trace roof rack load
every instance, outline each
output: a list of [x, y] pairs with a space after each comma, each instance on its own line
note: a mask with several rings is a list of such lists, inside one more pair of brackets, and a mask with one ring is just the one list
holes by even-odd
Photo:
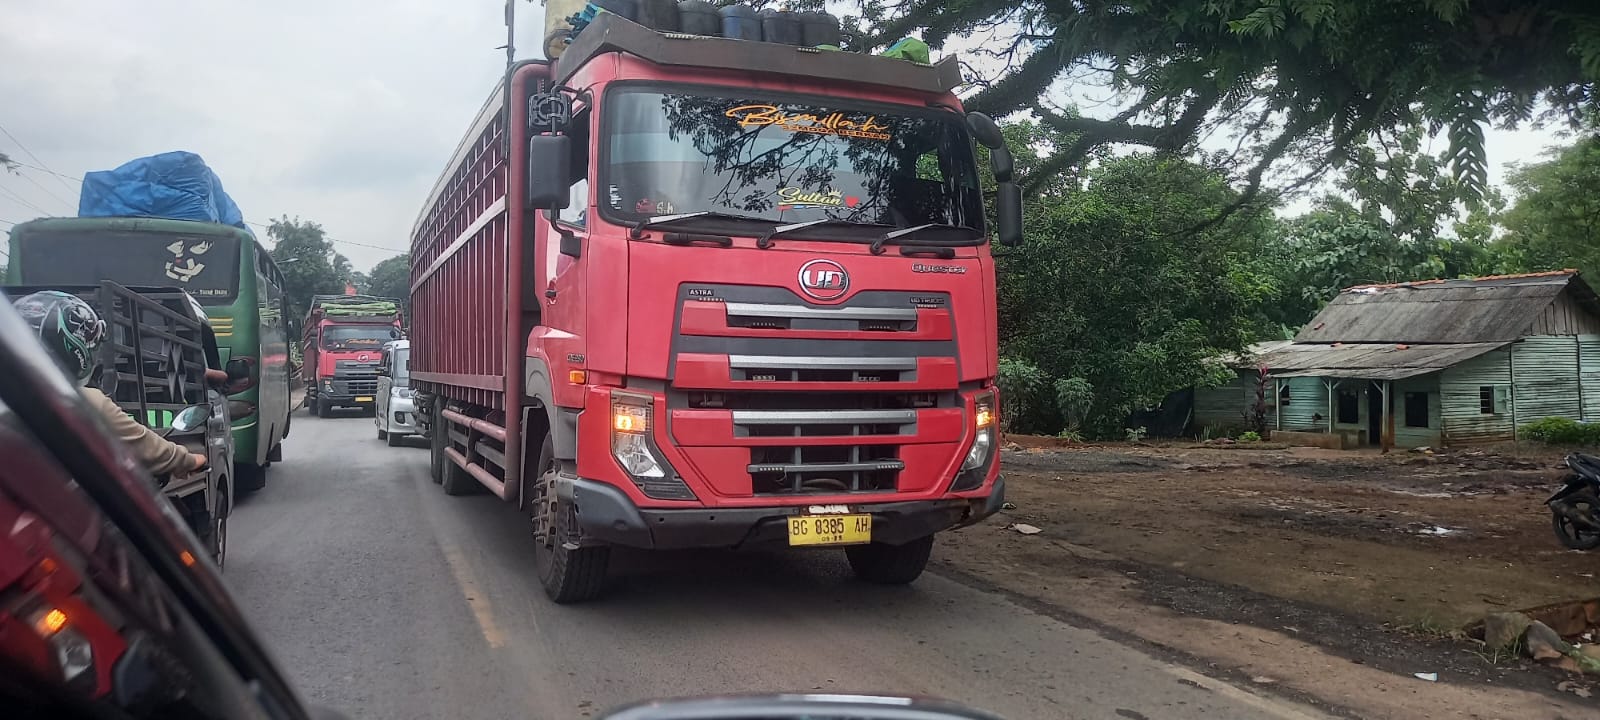
[[602, 12], [583, 28], [555, 62], [554, 82], [565, 83], [577, 69], [595, 57], [615, 51], [635, 55], [656, 65], [751, 71], [817, 79], [886, 86], [928, 93], [949, 92], [963, 83], [958, 60], [953, 54], [931, 64], [895, 58], [794, 45], [656, 31], [614, 13]]

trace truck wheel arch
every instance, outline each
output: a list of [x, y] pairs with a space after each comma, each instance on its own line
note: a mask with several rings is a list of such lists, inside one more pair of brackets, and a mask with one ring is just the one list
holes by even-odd
[[[542, 358], [528, 357], [525, 364], [525, 379], [524, 392], [545, 414], [545, 425], [551, 432], [555, 456], [558, 460], [571, 462], [576, 460], [577, 428], [577, 413], [561, 409], [554, 403], [552, 385], [548, 366]], [[529, 444], [536, 448], [540, 439], [526, 432]]]

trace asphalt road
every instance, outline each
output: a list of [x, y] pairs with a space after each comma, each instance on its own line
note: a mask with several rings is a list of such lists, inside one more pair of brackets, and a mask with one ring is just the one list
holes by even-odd
[[1316, 718], [1316, 712], [1205, 677], [991, 594], [930, 573], [908, 589], [871, 586], [853, 581], [840, 553], [631, 553], [614, 560], [612, 591], [603, 600], [580, 606], [556, 606], [545, 599], [532, 572], [529, 526], [519, 513], [489, 496], [450, 498], [428, 479], [425, 447], [390, 448], [377, 440], [370, 416], [319, 419], [299, 411], [282, 462], [271, 468], [266, 489], [240, 500], [230, 530], [227, 581], [306, 697], [359, 718], [586, 718], [623, 702], [660, 696], [759, 691], [888, 692], [943, 696], [1017, 719]]

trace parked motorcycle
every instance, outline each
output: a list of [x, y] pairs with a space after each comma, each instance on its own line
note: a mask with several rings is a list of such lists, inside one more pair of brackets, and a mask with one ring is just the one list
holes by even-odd
[[1552, 512], [1552, 527], [1558, 539], [1565, 547], [1581, 550], [1600, 548], [1600, 457], [1579, 453], [1570, 453], [1564, 461], [1572, 472], [1565, 480], [1565, 486], [1546, 501]]

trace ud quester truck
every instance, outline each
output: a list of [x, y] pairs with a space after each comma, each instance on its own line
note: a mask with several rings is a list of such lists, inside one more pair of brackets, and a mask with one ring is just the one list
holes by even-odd
[[999, 509], [996, 291], [975, 143], [990, 147], [996, 237], [1003, 243], [1020, 239], [1021, 200], [999, 130], [989, 117], [964, 113], [952, 89], [961, 82], [955, 57], [934, 64], [761, 42], [657, 32], [612, 14], [600, 14], [555, 62], [527, 61], [511, 66], [470, 127], [421, 210], [411, 240], [412, 378], [432, 452], [432, 476], [450, 495], [487, 490], [531, 515], [533, 564], [548, 596], [561, 603], [589, 599], [603, 590], [610, 548], [841, 547], [856, 575], [870, 582], [909, 583], [924, 571], [936, 532], [976, 522]]

